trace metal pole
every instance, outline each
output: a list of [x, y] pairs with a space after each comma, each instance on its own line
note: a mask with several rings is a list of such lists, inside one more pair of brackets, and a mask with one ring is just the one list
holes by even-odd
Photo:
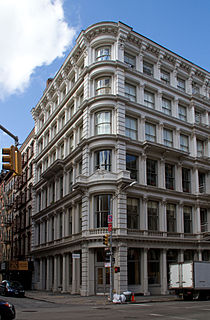
[[17, 147], [19, 143], [18, 141], [18, 137], [13, 135], [13, 134], [1, 125], [0, 126], [1, 131], [2, 130], [9, 135], [15, 140], [15, 146]]
[[[111, 223], [111, 228], [109, 234], [110, 232], [110, 301], [114, 300], [113, 299], [113, 254], [112, 237], [112, 229], [113, 225], [112, 220], [111, 218], [111, 222], [108, 223]], [[113, 213], [113, 199], [111, 196], [110, 203], [110, 214], [112, 217]]]
[[113, 221], [113, 201], [116, 197], [117, 198], [121, 191], [123, 191], [128, 188], [131, 187], [137, 183], [136, 181], [132, 181], [131, 183], [118, 191], [115, 196], [111, 196], [110, 201], [110, 213], [111, 219], [110, 221], [108, 216], [108, 224], [111, 224], [111, 228], [109, 230], [110, 238], [109, 236], [110, 242], [110, 300], [112, 303], [113, 299], [113, 282], [114, 278], [113, 273], [113, 241], [112, 237]]

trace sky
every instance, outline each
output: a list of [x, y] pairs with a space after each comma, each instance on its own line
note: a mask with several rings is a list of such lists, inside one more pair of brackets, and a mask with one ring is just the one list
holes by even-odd
[[[1, 45], [0, 56], [0, 124], [14, 135], [18, 136], [20, 144], [23, 143], [34, 126], [31, 109], [36, 106], [42, 96], [48, 78], [54, 77], [72, 48], [79, 33], [90, 25], [102, 21], [120, 21], [133, 28], [133, 30], [154, 41], [210, 72], [210, 0], [113, 0], [98, 1], [94, 0], [0, 0], [0, 41]], [[8, 147], [15, 142], [12, 138], [0, 130], [0, 149]]]

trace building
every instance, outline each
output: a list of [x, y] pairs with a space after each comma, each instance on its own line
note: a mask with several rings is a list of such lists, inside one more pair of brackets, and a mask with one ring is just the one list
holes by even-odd
[[22, 159], [22, 176], [14, 176], [12, 172], [2, 172], [0, 179], [1, 186], [0, 195], [0, 199], [1, 207], [0, 211], [1, 225], [0, 229], [2, 250], [1, 269], [0, 268], [2, 279], [19, 280], [26, 289], [30, 289], [32, 284], [33, 261], [30, 254], [31, 250], [32, 216], [32, 193], [33, 171], [33, 160], [34, 128], [23, 143], [20, 148]]
[[[109, 292], [109, 268], [105, 268], [105, 252], [102, 240], [108, 229], [107, 218], [111, 211], [113, 218], [113, 245], [115, 265], [120, 267], [120, 272], [114, 275], [114, 290], [119, 293], [126, 290], [146, 295], [151, 294], [166, 294], [168, 290], [168, 266], [171, 262], [194, 260], [210, 260], [210, 179], [209, 170], [210, 148], [209, 132], [210, 124], [210, 99], [209, 72], [154, 42], [137, 33], [130, 27], [120, 22], [100, 22], [89, 27], [78, 36], [75, 46], [54, 78], [49, 80], [42, 97], [32, 111], [35, 122], [35, 143], [33, 211], [32, 215], [33, 227], [32, 253], [35, 265], [34, 288], [90, 295]], [[129, 187], [132, 181], [138, 182]]]
[[12, 254], [13, 235], [12, 230], [13, 205], [14, 199], [14, 180], [11, 172], [7, 172], [2, 170], [0, 177], [0, 245], [1, 249], [0, 264], [0, 276], [1, 280], [5, 278], [9, 273], [9, 261], [11, 260]]
[[34, 127], [20, 148], [22, 159], [22, 176], [15, 176], [15, 181], [14, 185], [15, 189], [15, 196], [13, 210], [13, 249], [12, 260], [16, 262], [11, 266], [12, 272], [12, 277], [20, 281], [23, 285], [25, 289], [30, 289], [32, 286], [32, 282], [33, 262], [31, 256], [32, 213], [32, 198], [33, 176], [33, 169], [34, 147]]

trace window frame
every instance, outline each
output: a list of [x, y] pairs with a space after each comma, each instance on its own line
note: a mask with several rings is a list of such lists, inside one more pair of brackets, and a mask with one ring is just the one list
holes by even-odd
[[156, 125], [152, 123], [148, 122], [145, 122], [145, 140], [148, 141], [152, 142], [156, 142]]
[[143, 63], [143, 73], [147, 75], [148, 76], [153, 77], [154, 75], [154, 64], [153, 64], [149, 62], [144, 60]]
[[96, 96], [102, 95], [111, 94], [111, 77], [107, 76], [108, 77], [101, 77], [95, 80], [95, 92]]
[[[137, 119], [134, 118], [127, 115], [125, 117], [125, 133], [126, 137], [128, 137], [134, 140], [137, 140], [138, 129], [137, 128]], [[132, 123], [133, 124], [135, 124], [133, 129]]]
[[[95, 60], [98, 61], [104, 61], [111, 60], [111, 46], [107, 45], [108, 46], [101, 46], [96, 49]], [[107, 52], [105, 51], [108, 50]]]
[[101, 150], [95, 151], [94, 155], [95, 163], [95, 170], [102, 170], [109, 171], [110, 173], [112, 166], [112, 150], [110, 149], [105, 149]]
[[155, 95], [154, 93], [147, 90], [144, 90], [144, 106], [145, 106], [151, 109], [155, 109]]
[[136, 86], [127, 82], [125, 82], [125, 97], [131, 101], [132, 102], [136, 102]]
[[[138, 157], [135, 155], [131, 155], [133, 154], [126, 153], [126, 170], [130, 171], [130, 178], [136, 180], [134, 181], [138, 181]], [[129, 161], [128, 162], [129, 158], [129, 156], [131, 160]], [[134, 163], [135, 161], [135, 165], [134, 167]]]
[[[107, 134], [111, 134], [111, 115], [112, 117], [111, 111], [107, 111], [103, 110], [95, 113], [95, 133], [96, 135]], [[101, 117], [101, 121], [99, 123], [99, 116]], [[100, 132], [99, 128], [102, 128], [102, 132]], [[106, 119], [107, 115], [109, 119]], [[104, 117], [104, 121], [103, 119]]]
[[[173, 130], [167, 128], [163, 128], [163, 141], [165, 146], [169, 147], [173, 147]], [[171, 139], [168, 138], [171, 137]]]
[[157, 187], [158, 185], [158, 161], [156, 160], [147, 158], [146, 163], [146, 167], [147, 181], [147, 185]]

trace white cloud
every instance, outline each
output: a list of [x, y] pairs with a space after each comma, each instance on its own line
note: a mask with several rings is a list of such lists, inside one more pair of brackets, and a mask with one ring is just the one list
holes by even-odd
[[0, 54], [0, 97], [1, 99], [8, 95], [18, 92], [23, 92], [28, 85], [32, 74], [36, 67], [52, 63], [55, 58], [62, 57], [67, 48], [71, 45], [76, 32], [74, 28], [70, 27], [65, 20], [63, 9], [63, 0], [0, 0], [0, 41], [1, 45]]

